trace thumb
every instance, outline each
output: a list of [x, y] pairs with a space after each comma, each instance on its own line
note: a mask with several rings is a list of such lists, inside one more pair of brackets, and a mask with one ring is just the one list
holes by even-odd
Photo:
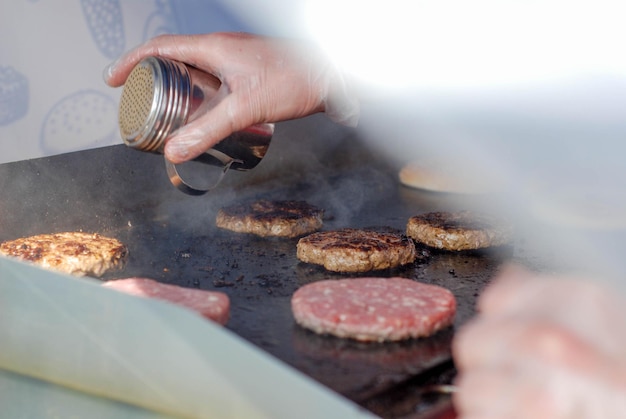
[[[235, 132], [244, 129], [253, 124], [253, 121], [249, 121], [249, 117], [244, 117], [233, 112], [235, 100], [233, 94], [228, 94], [219, 102], [216, 97], [211, 101], [211, 105], [217, 102], [214, 107], [196, 119], [174, 132], [166, 142], [164, 150], [165, 157], [172, 163], [177, 164], [192, 160]], [[228, 90], [220, 88], [217, 96], [220, 97]]]

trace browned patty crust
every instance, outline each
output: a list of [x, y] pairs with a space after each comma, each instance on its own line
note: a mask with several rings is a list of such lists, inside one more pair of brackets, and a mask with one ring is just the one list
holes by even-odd
[[453, 251], [472, 250], [508, 244], [512, 239], [512, 228], [504, 221], [488, 215], [467, 211], [457, 212], [432, 212], [412, 217], [408, 220], [406, 234], [417, 242], [434, 248]]
[[456, 312], [456, 299], [450, 291], [444, 288], [403, 278], [356, 278], [337, 280], [323, 280], [304, 285], [295, 292], [291, 301], [292, 312], [295, 320], [298, 324], [319, 334], [330, 334], [343, 338], [350, 338], [362, 341], [390, 341], [429, 336], [453, 323]]
[[126, 261], [128, 250], [126, 246], [116, 239], [91, 233], [75, 232], [61, 232], [63, 233], [45, 234], [37, 235], [4, 242], [0, 244], [0, 254], [11, 257], [15, 257], [35, 264], [41, 267], [65, 273], [81, 276], [85, 275], [98, 277], [103, 275], [108, 270], [122, 267]]
[[220, 209], [216, 218], [217, 227], [241, 233], [249, 233], [264, 237], [270, 236], [285, 237], [296, 237], [316, 231], [322, 227], [323, 221], [323, 210], [316, 207], [304, 201], [280, 201], [260, 200], [255, 202], [235, 205]]
[[392, 268], [414, 262], [416, 255], [415, 243], [404, 235], [377, 231], [345, 228], [340, 230], [313, 233], [300, 239], [297, 245], [297, 258], [304, 262], [321, 265], [329, 271], [342, 272], [364, 272]]

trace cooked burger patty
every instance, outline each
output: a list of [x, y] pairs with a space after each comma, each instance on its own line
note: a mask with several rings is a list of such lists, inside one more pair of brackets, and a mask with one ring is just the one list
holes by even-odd
[[508, 244], [512, 238], [512, 228], [504, 222], [493, 217], [468, 211], [458, 212], [432, 212], [412, 217], [408, 220], [406, 234], [418, 242], [434, 248], [455, 251], [478, 249]]
[[108, 281], [102, 285], [132, 295], [163, 300], [186, 307], [221, 325], [225, 325], [228, 320], [230, 312], [230, 304], [229, 297], [224, 293], [220, 292], [186, 288], [173, 285], [160, 283], [154, 280], [146, 278], [134, 277], [130, 278]]
[[317, 232], [300, 239], [297, 244], [297, 257], [303, 262], [321, 265], [328, 270], [338, 272], [364, 272], [392, 268], [413, 262], [417, 256], [414, 242], [403, 235], [371, 230], [347, 229], [342, 229], [334, 231]]
[[99, 277], [112, 268], [119, 268], [123, 266], [127, 258], [128, 250], [126, 246], [116, 239], [90, 233], [76, 232], [62, 232], [64, 233], [45, 234], [37, 235], [4, 242], [0, 244], [0, 254], [21, 259], [35, 264], [42, 267], [65, 273], [81, 276], [85, 275]]
[[221, 228], [241, 233], [249, 233], [264, 237], [270, 236], [287, 237], [296, 237], [316, 231], [323, 225], [323, 210], [318, 208], [303, 201], [277, 201], [261, 200], [255, 202], [230, 206], [222, 209], [218, 213], [216, 219], [216, 225]]
[[302, 286], [294, 294], [291, 301], [292, 310], [296, 323], [319, 334], [330, 334], [343, 338], [350, 338], [362, 341], [390, 341], [429, 336], [453, 323], [456, 311], [456, 299], [450, 291], [442, 287], [420, 283], [409, 279], [394, 277], [396, 278], [363, 278], [319, 281]]

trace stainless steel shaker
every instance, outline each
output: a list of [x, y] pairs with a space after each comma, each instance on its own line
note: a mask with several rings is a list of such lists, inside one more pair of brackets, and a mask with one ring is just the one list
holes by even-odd
[[[175, 130], [192, 121], [215, 105], [220, 82], [214, 76], [182, 63], [160, 57], [147, 57], [135, 66], [124, 85], [119, 106], [118, 119], [121, 137], [127, 146], [146, 152], [163, 153], [165, 141]], [[255, 167], [264, 157], [270, 144], [274, 129], [273, 124], [259, 124], [229, 136], [194, 160], [222, 168], [221, 172], [216, 182], [208, 188], [193, 186], [183, 180], [176, 166], [165, 159], [167, 172], [170, 180], [179, 190], [191, 195], [200, 195], [207, 192], [218, 184], [229, 169], [242, 170], [249, 170]]]

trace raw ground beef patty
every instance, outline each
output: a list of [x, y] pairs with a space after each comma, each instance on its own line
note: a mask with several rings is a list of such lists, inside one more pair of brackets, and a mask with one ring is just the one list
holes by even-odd
[[292, 297], [291, 304], [294, 317], [298, 324], [319, 334], [326, 334], [363, 341], [392, 341], [429, 336], [453, 323], [456, 312], [456, 299], [450, 291], [438, 286], [426, 284], [403, 278], [362, 278], [320, 281], [301, 286]]
[[230, 309], [230, 302], [228, 296], [221, 292], [186, 288], [168, 284], [164, 284], [148, 278], [142, 278], [134, 277], [105, 282], [103, 286], [133, 295], [163, 300], [186, 307], [197, 312], [203, 316], [221, 325], [225, 325], [228, 321]]

